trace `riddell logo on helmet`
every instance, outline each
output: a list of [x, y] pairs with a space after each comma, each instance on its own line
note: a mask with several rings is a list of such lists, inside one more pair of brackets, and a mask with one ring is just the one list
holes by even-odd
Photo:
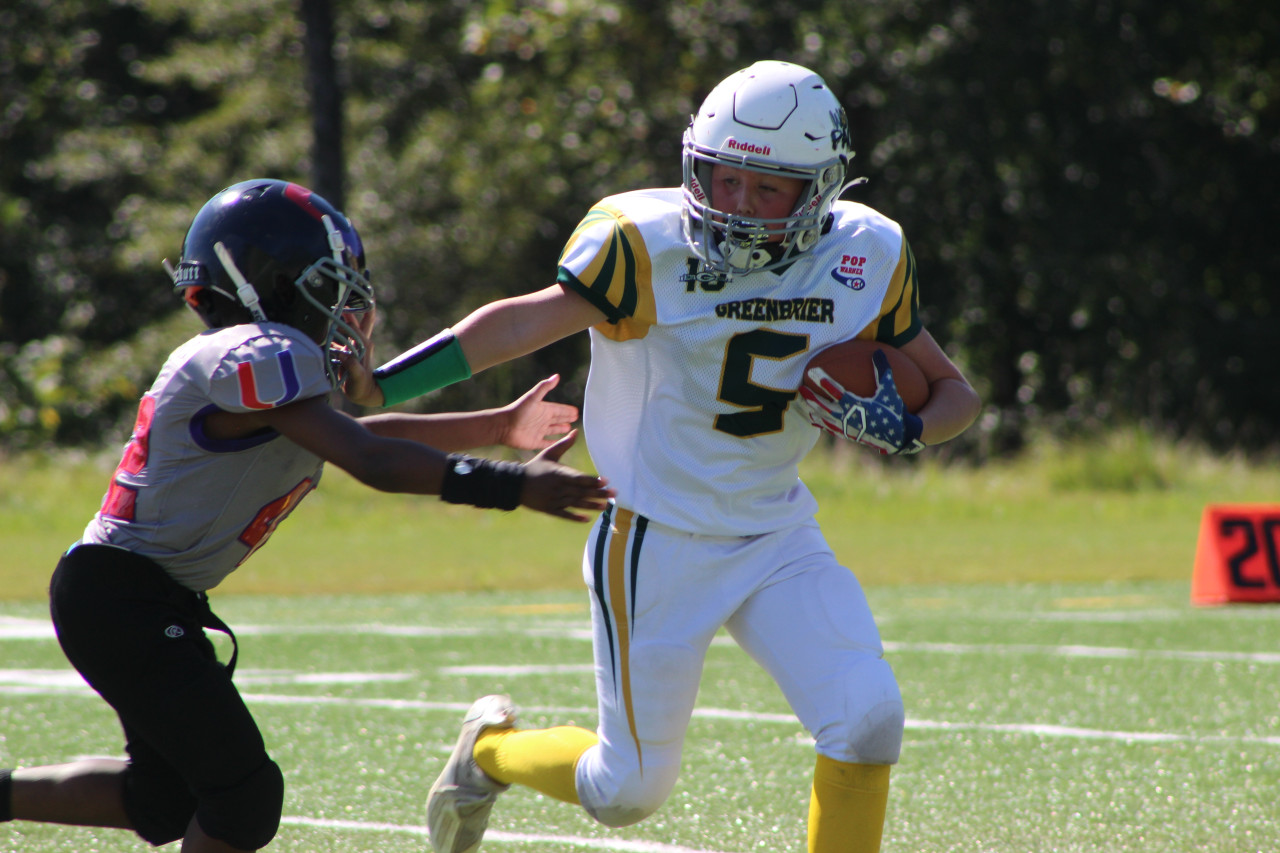
[[771, 153], [771, 148], [767, 145], [760, 145], [748, 142], [741, 142], [731, 137], [726, 143], [726, 149], [734, 151], [738, 151], [751, 154], [757, 154], [768, 157]]
[[697, 178], [693, 177], [690, 181], [690, 189], [695, 199], [700, 203], [705, 202], [706, 198], [705, 194]]

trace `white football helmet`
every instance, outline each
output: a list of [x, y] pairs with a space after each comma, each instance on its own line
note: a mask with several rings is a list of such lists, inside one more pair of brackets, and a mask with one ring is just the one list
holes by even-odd
[[[683, 230], [690, 247], [710, 269], [731, 276], [783, 266], [815, 246], [828, 222], [831, 208], [845, 188], [846, 167], [853, 154], [846, 112], [820, 76], [800, 65], [772, 60], [758, 62], [727, 77], [710, 92], [683, 137]], [[777, 176], [807, 180], [795, 210], [785, 219], [760, 219], [740, 216], [712, 208], [710, 173], [716, 163]], [[769, 243], [781, 232], [783, 240]]]

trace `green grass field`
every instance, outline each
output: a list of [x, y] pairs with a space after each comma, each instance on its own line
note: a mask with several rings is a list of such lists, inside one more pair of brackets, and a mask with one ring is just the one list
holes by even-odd
[[[840, 455], [812, 459], [805, 474], [823, 502], [822, 521], [835, 548], [863, 579], [908, 706], [903, 759], [894, 772], [884, 853], [1130, 851], [1253, 853], [1280, 849], [1276, 802], [1280, 789], [1280, 610], [1270, 606], [1192, 607], [1187, 596], [1200, 515], [1206, 503], [1276, 502], [1280, 487], [1276, 467], [1215, 459], [1169, 447], [1132, 448], [1123, 437], [1093, 450], [1065, 447], [1026, 462], [974, 470], [888, 464]], [[505, 515], [442, 506], [436, 501], [374, 494], [332, 472], [252, 563], [212, 594], [215, 609], [236, 628], [242, 647], [237, 677], [288, 780], [285, 823], [271, 850], [313, 853], [427, 849], [422, 799], [452, 746], [462, 713], [478, 694], [511, 692], [529, 725], [595, 722], [586, 597], [578, 582], [583, 528], [522, 512]], [[711, 649], [678, 788], [660, 812], [632, 829], [604, 830], [572, 808], [517, 788], [500, 798], [484, 850], [535, 852], [739, 853], [802, 850], [813, 747], [770, 681], [726, 638]], [[28, 765], [121, 752], [116, 719], [67, 666], [50, 631], [42, 597], [55, 554], [75, 537], [101, 496], [110, 462], [26, 459], [2, 463], [0, 587], [0, 766]], [[10, 823], [0, 826], [0, 850], [133, 852], [151, 849], [125, 832]]]
[[[884, 851], [1017, 851], [1271, 851], [1280, 846], [1274, 798], [1280, 789], [1280, 613], [1266, 608], [1192, 609], [1182, 582], [1125, 582], [1105, 584], [945, 584], [872, 589], [871, 598], [908, 705], [908, 724], [902, 762], [894, 773]], [[506, 690], [522, 705], [527, 725], [595, 722], [585, 594], [560, 592], [318, 597], [228, 596], [218, 604], [222, 615], [240, 630], [239, 680], [289, 781], [285, 823], [272, 849], [313, 853], [426, 849], [422, 798], [452, 745], [463, 710], [479, 694]], [[485, 850], [549, 853], [613, 850], [665, 853], [801, 851], [812, 744], [791, 717], [776, 688], [727, 640], [713, 646], [686, 748], [682, 780], [662, 811], [633, 828], [606, 832], [573, 808], [516, 788], [499, 799]], [[38, 603], [0, 604], [0, 764], [30, 764], [120, 753], [114, 716], [67, 670]], [[141, 851], [149, 848], [126, 833], [8, 823], [0, 828], [0, 850]]]

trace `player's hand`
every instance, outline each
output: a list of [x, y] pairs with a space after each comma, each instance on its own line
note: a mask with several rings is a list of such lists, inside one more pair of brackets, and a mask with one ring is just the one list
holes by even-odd
[[848, 439], [882, 454], [914, 454], [926, 447], [920, 439], [923, 424], [919, 417], [906, 411], [905, 405], [897, 390], [887, 358], [881, 350], [872, 354], [877, 382], [876, 394], [870, 398], [858, 396], [847, 391], [819, 367], [809, 370], [809, 377], [818, 387], [817, 392], [805, 383], [800, 388], [800, 407], [815, 426], [839, 437]]
[[348, 314], [344, 316], [359, 335], [363, 350], [359, 357], [347, 350], [335, 350], [335, 354], [341, 362], [343, 375], [342, 390], [351, 401], [363, 406], [380, 407], [384, 404], [384, 395], [373, 379], [373, 350], [372, 333], [376, 320], [376, 308], [359, 314]]
[[537, 450], [547, 448], [570, 431], [579, 414], [576, 406], [545, 401], [546, 395], [558, 385], [560, 378], [557, 373], [539, 382], [518, 399], [499, 410], [504, 416], [501, 420], [505, 425], [499, 439], [502, 444], [518, 449]]
[[[525, 477], [521, 493], [521, 505], [567, 520], [588, 521], [605, 508], [615, 493], [603, 478], [582, 472], [560, 463], [559, 459], [575, 441], [578, 434], [575, 430], [542, 451], [525, 465]], [[591, 510], [593, 515], [583, 515], [573, 510]]]

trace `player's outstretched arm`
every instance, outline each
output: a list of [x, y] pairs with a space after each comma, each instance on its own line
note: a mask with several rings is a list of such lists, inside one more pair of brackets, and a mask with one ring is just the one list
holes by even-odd
[[503, 407], [472, 412], [419, 415], [392, 413], [381, 413], [360, 418], [361, 423], [377, 435], [414, 440], [447, 451], [502, 445], [524, 450], [539, 450], [549, 447], [571, 429], [579, 414], [577, 407], [568, 404], [549, 402], [544, 397], [559, 384], [559, 375], [554, 375], [539, 382], [518, 399]]
[[350, 364], [344, 389], [348, 397], [358, 404], [370, 406], [393, 405], [467, 378], [487, 368], [529, 353], [605, 320], [606, 315], [584, 298], [557, 284], [541, 290], [493, 302], [477, 309], [457, 324], [371, 371], [358, 364]]
[[600, 511], [614, 495], [603, 479], [559, 463], [559, 459], [577, 437], [573, 431], [524, 465], [445, 453], [439, 449], [413, 440], [376, 435], [358, 420], [332, 408], [324, 397], [315, 397], [277, 408], [253, 413], [223, 413], [205, 424], [221, 437], [230, 437], [224, 430], [269, 427], [328, 462], [341, 468], [363, 483], [380, 491], [440, 495], [444, 501], [510, 510], [522, 505], [557, 517], [579, 521], [590, 520], [576, 511]]
[[580, 295], [557, 283], [544, 289], [497, 301], [477, 309], [453, 327], [472, 370], [477, 373], [488, 368], [534, 351], [606, 320], [604, 313]]

